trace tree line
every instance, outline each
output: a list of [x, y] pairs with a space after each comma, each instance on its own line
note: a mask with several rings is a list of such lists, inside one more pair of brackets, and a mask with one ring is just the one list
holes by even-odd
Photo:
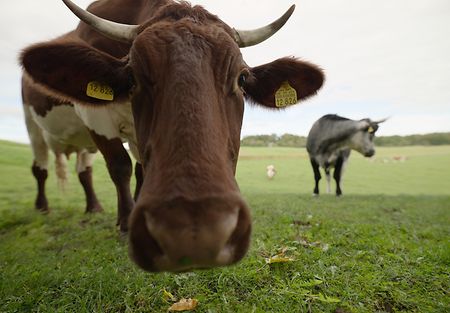
[[[433, 133], [420, 135], [394, 136], [379, 136], [375, 137], [375, 144], [378, 146], [410, 146], [419, 145], [423, 146], [444, 145], [450, 145], [450, 132], [446, 133]], [[244, 137], [241, 141], [241, 146], [268, 147], [274, 146], [281, 147], [305, 147], [306, 143], [307, 137], [290, 134], [284, 134], [280, 136], [275, 134], [269, 135], [257, 135]]]

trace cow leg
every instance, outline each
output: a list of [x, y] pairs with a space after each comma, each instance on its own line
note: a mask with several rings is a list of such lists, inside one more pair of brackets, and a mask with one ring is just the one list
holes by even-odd
[[321, 178], [321, 176], [318, 163], [312, 158], [310, 158], [310, 160], [314, 173], [315, 182], [314, 195], [319, 195], [319, 182]]
[[38, 192], [35, 201], [35, 208], [40, 211], [45, 213], [49, 211], [48, 205], [48, 201], [45, 192], [45, 183], [48, 176], [48, 172], [46, 168], [42, 168], [38, 165], [36, 161], [34, 161], [32, 167], [32, 172], [37, 182], [37, 186]]
[[24, 104], [23, 106], [25, 118], [25, 121], [29, 137], [34, 158], [31, 171], [37, 182], [37, 195], [35, 201], [35, 208], [42, 212], [49, 212], [48, 201], [45, 192], [45, 185], [48, 174], [48, 147], [44, 139], [43, 132], [41, 128], [34, 121], [28, 105]]
[[337, 196], [341, 196], [342, 194], [341, 185], [340, 187], [341, 177], [343, 168], [344, 160], [341, 156], [336, 159], [335, 169], [334, 170], [333, 176], [336, 182], [336, 194]]
[[139, 195], [143, 180], [143, 171], [142, 166], [140, 163], [136, 162], [135, 167], [135, 175], [136, 183], [134, 196], [134, 200], [136, 201]]
[[327, 193], [330, 194], [331, 192], [331, 181], [330, 168], [328, 167], [326, 168], [325, 169], [326, 178], [327, 184]]
[[78, 175], [79, 180], [84, 190], [86, 201], [86, 208], [85, 212], [88, 213], [100, 212], [104, 210], [97, 198], [96, 194], [93, 187], [92, 172], [92, 167], [94, 155], [86, 151], [82, 151], [77, 154], [77, 163], [76, 168]]
[[91, 134], [94, 141], [104, 157], [111, 178], [116, 188], [118, 205], [118, 215], [117, 224], [122, 232], [127, 232], [128, 228], [128, 218], [134, 205], [134, 202], [130, 190], [130, 180], [132, 172], [132, 162], [127, 152], [123, 146], [122, 141], [118, 138], [108, 139], [91, 131]]

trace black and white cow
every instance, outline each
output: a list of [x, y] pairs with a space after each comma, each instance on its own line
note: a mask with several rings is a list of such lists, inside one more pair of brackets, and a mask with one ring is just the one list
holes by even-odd
[[336, 195], [340, 196], [342, 192], [340, 184], [343, 170], [350, 155], [351, 150], [356, 150], [366, 157], [370, 157], [375, 154], [375, 150], [373, 140], [380, 123], [384, 122], [386, 119], [378, 121], [373, 121], [367, 118], [359, 120], [353, 120], [336, 115], [329, 114], [322, 117], [314, 123], [308, 135], [306, 146], [314, 173], [315, 181], [314, 195], [319, 195], [319, 189], [318, 184], [321, 177], [319, 168], [322, 167], [325, 171], [327, 182], [327, 192], [330, 193], [330, 169], [334, 168], [333, 176], [336, 182]]

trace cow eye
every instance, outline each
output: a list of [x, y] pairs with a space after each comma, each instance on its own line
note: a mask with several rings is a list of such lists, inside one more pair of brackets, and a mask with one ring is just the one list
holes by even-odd
[[237, 82], [239, 88], [243, 89], [247, 81], [249, 75], [249, 71], [246, 69], [242, 71], [239, 76]]
[[247, 75], [243, 73], [242, 72], [239, 76], [238, 81], [238, 85], [240, 88], [244, 88], [243, 87], [245, 84], [247, 77]]

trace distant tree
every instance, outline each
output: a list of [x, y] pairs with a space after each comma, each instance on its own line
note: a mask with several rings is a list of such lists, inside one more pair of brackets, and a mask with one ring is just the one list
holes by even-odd
[[[432, 133], [423, 135], [393, 136], [379, 136], [375, 137], [375, 144], [378, 146], [401, 146], [422, 145], [426, 146], [437, 145], [450, 145], [450, 132], [446, 133]], [[303, 136], [299, 136], [291, 134], [284, 134], [278, 137], [275, 133], [270, 135], [257, 135], [244, 137], [241, 141], [241, 146], [255, 146], [266, 147], [270, 146], [291, 147], [305, 147], [307, 138]]]
[[437, 145], [450, 145], [450, 133], [429, 133], [431, 134], [419, 135], [397, 136], [383, 136], [375, 138], [375, 144], [379, 146], [403, 146], [422, 145], [426, 146]]
[[306, 137], [289, 134], [284, 134], [279, 138], [278, 142], [278, 146], [285, 147], [305, 147], [306, 145]]
[[271, 135], [260, 135], [248, 136], [244, 137], [241, 141], [242, 146], [254, 146], [258, 147], [271, 146], [275, 146], [277, 145], [278, 137], [275, 133]]

